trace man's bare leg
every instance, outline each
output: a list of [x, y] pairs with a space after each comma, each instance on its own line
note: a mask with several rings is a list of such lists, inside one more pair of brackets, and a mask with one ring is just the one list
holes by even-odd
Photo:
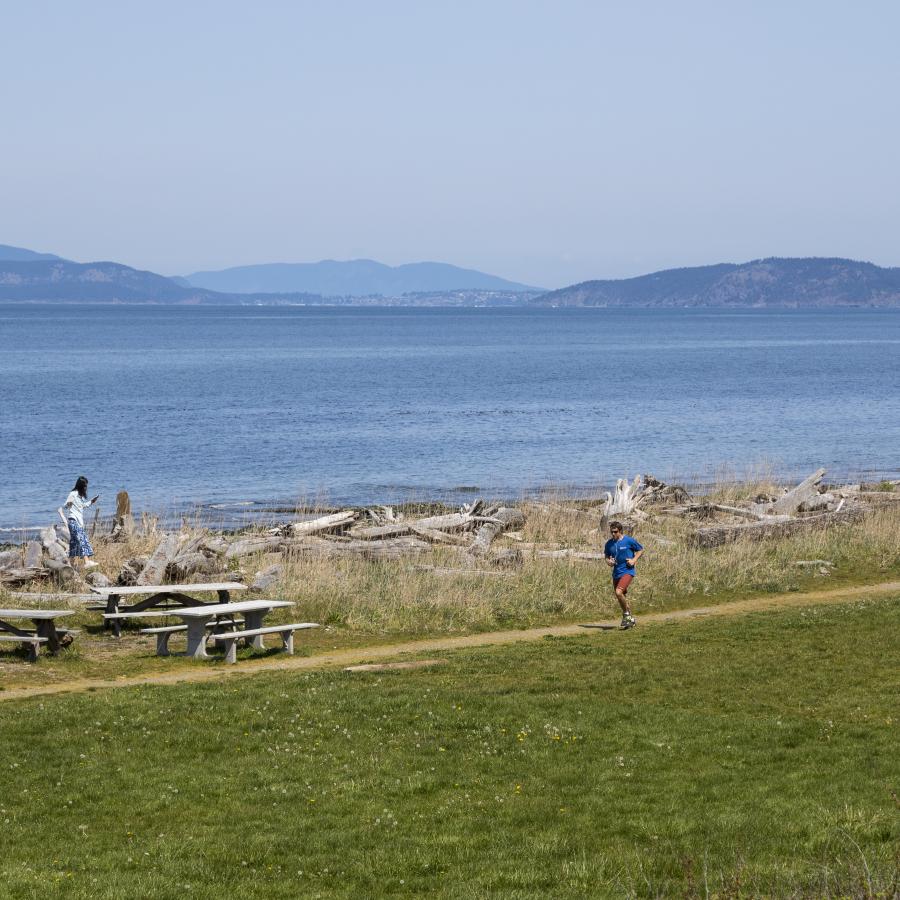
[[623, 589], [617, 587], [614, 591], [617, 600], [622, 610], [623, 616], [631, 616], [631, 611], [626, 594]]

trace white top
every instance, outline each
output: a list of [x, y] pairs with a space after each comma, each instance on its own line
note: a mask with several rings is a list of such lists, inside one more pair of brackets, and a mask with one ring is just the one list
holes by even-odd
[[79, 526], [84, 527], [83, 510], [87, 508], [92, 504], [91, 500], [84, 499], [77, 491], [73, 490], [68, 496], [64, 505], [66, 518], [73, 518]]
[[75, 610], [67, 609], [63, 610], [41, 609], [0, 609], [0, 619], [21, 619], [25, 618], [35, 620], [45, 620], [58, 618], [73, 615]]
[[152, 585], [123, 587], [114, 586], [98, 587], [91, 586], [90, 590], [94, 593], [106, 596], [110, 595], [127, 596], [161, 593], [179, 593], [187, 591], [196, 592], [208, 592], [222, 590], [235, 591], [248, 589], [246, 584], [237, 582], [223, 582], [219, 583], [185, 584]]
[[210, 604], [203, 606], [173, 608], [165, 610], [148, 609], [143, 611], [119, 613], [104, 613], [104, 618], [125, 618], [164, 617], [175, 616], [185, 619], [196, 619], [211, 620], [219, 615], [228, 615], [240, 612], [260, 611], [292, 606], [294, 602], [274, 600], [251, 600], [249, 601], [239, 601], [226, 604]]

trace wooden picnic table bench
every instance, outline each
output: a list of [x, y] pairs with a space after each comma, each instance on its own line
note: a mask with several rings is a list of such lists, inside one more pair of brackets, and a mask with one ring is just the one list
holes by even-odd
[[[207, 626], [216, 622], [218, 616], [229, 616], [239, 613], [243, 614], [245, 623], [251, 631], [261, 628], [265, 617], [272, 609], [293, 606], [289, 601], [259, 599], [229, 603], [179, 607], [165, 610], [150, 610], [104, 613], [104, 619], [116, 622], [123, 619], [138, 617], [160, 617], [177, 616], [187, 625], [187, 655], [198, 659], [207, 657], [205, 646]], [[264, 650], [261, 636], [253, 636], [253, 646]]]
[[225, 661], [229, 663], [236, 663], [237, 641], [251, 637], [260, 641], [260, 649], [262, 646], [262, 635], [278, 633], [282, 639], [282, 649], [289, 654], [294, 654], [293, 635], [296, 630], [303, 630], [321, 627], [316, 623], [293, 623], [284, 625], [226, 632], [215, 634], [210, 638], [214, 642], [227, 644]]
[[[113, 586], [98, 588], [91, 587], [91, 591], [105, 600], [105, 604], [99, 604], [89, 608], [105, 612], [104, 627], [111, 627], [116, 638], [120, 636], [120, 621], [110, 615], [121, 612], [136, 613], [161, 607], [173, 608], [178, 607], [192, 607], [213, 605], [213, 601], [203, 601], [185, 592], [217, 592], [219, 604], [227, 604], [230, 600], [230, 592], [248, 589], [246, 584], [236, 582], [222, 582], [218, 583], [130, 586], [126, 587]], [[143, 597], [124, 608], [120, 607], [120, 600], [131, 597]]]
[[[74, 610], [32, 609], [0, 609], [0, 641], [23, 643], [30, 647], [29, 657], [32, 661], [36, 660], [41, 645], [46, 644], [51, 654], [57, 653], [60, 648], [60, 636], [66, 634], [76, 634], [77, 632], [67, 629], [57, 629], [54, 620], [75, 614]], [[34, 623], [35, 629], [31, 630], [20, 628], [8, 620], [30, 619]]]
[[[145, 628], [140, 629], [140, 634], [150, 634], [156, 636], [156, 652], [158, 656], [166, 656], [170, 655], [168, 644], [171, 635], [187, 632], [188, 628], [186, 624]], [[241, 627], [245, 624], [244, 619], [236, 616], [231, 612], [227, 615], [217, 616], [213, 622], [207, 625], [207, 629], [212, 635], [229, 629], [234, 630]]]

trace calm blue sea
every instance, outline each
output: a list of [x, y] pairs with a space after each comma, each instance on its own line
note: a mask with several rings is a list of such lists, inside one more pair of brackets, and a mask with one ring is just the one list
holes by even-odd
[[763, 463], [788, 476], [824, 465], [834, 474], [897, 474], [900, 462], [900, 311], [845, 310], [813, 312], [705, 311], [202, 308], [0, 305], [0, 454], [5, 486], [0, 496], [0, 525], [15, 528], [47, 523], [81, 472], [101, 494], [103, 513], [113, 512], [115, 492], [127, 487], [136, 509], [169, 513], [197, 503], [217, 510], [224, 522], [261, 506], [302, 501], [375, 502], [484, 495], [508, 496], [554, 484], [592, 491], [626, 473], [651, 472], [663, 478], [705, 479], [724, 467], [738, 473]]

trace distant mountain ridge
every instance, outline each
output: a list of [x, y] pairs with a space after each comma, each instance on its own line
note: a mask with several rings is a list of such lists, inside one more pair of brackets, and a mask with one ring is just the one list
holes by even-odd
[[588, 281], [543, 294], [530, 300], [528, 305], [551, 307], [773, 307], [791, 308], [853, 306], [900, 307], [900, 268], [883, 268], [870, 263], [838, 258], [767, 258], [740, 264], [726, 264], [666, 270], [628, 279]]
[[[589, 281], [546, 293], [480, 273], [473, 273], [487, 280], [487, 287], [439, 287], [422, 290], [407, 290], [406, 273], [436, 266], [442, 276], [457, 281], [463, 269], [443, 264], [423, 263], [393, 268], [362, 260], [369, 272], [404, 273], [399, 282], [381, 282], [382, 291], [370, 290], [364, 295], [282, 290], [249, 293], [220, 291], [197, 286], [180, 277], [171, 278], [112, 262], [79, 263], [21, 248], [0, 245], [0, 302], [146, 303], [224, 305], [296, 305], [474, 307], [574, 307], [721, 308], [736, 307], [822, 308], [844, 306], [900, 308], [900, 268], [882, 268], [870, 263], [838, 258], [770, 258], [739, 264], [729, 263], [661, 271], [629, 279]], [[319, 282], [327, 291], [348, 289], [346, 269], [333, 280]], [[515, 285], [511, 288], [496, 287], [496, 283]]]
[[535, 291], [539, 289], [474, 270], [436, 262], [418, 262], [392, 267], [367, 258], [347, 261], [325, 260], [313, 263], [277, 263], [243, 266], [214, 271], [196, 272], [183, 278], [193, 286], [228, 293], [284, 293], [307, 292], [329, 297], [369, 297], [377, 295], [397, 297], [407, 293], [462, 290]]
[[174, 303], [199, 303], [213, 299], [212, 292], [182, 287], [164, 276], [111, 262], [79, 263], [53, 258], [49, 260], [23, 261], [0, 261], [0, 300], [27, 302]]
[[61, 260], [61, 257], [51, 254], [37, 252], [23, 248], [0, 244], [0, 262], [29, 262], [38, 261]]

